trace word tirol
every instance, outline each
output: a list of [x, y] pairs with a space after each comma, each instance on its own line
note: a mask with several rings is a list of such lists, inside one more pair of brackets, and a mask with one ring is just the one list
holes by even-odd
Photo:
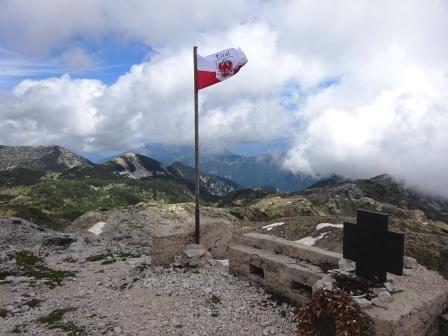
[[216, 54], [217, 59], [221, 60], [222, 59], [229, 57], [231, 54], [229, 49], [227, 52], [220, 54], [221, 53]]

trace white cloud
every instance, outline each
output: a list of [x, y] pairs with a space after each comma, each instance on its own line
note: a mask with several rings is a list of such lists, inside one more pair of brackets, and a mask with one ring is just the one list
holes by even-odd
[[[448, 160], [444, 155], [447, 146], [448, 102], [446, 91], [448, 76], [448, 45], [445, 41], [448, 28], [448, 3], [444, 1], [358, 1], [242, 1], [231, 0], [223, 2], [195, 1], [156, 2], [150, 1], [34, 1], [17, 0], [0, 2], [0, 43], [12, 50], [42, 57], [77, 37], [88, 37], [91, 42], [111, 35], [121, 41], [139, 41], [152, 47], [157, 54], [147, 62], [135, 66], [110, 86], [91, 80], [73, 80], [67, 77], [20, 83], [13, 94], [0, 97], [0, 143], [42, 143], [55, 142], [81, 150], [133, 148], [148, 141], [185, 144], [193, 141], [191, 46], [198, 43], [202, 55], [238, 45], [247, 53], [250, 62], [236, 77], [200, 92], [202, 142], [217, 147], [229, 147], [233, 144], [265, 141], [279, 134], [296, 137], [286, 162], [286, 167], [320, 175], [334, 173], [355, 177], [365, 177], [382, 173], [390, 173], [424, 190], [448, 196]], [[80, 49], [78, 64], [89, 64], [88, 56]], [[324, 89], [321, 83], [339, 77], [339, 83]], [[300, 89], [285, 96], [286, 88], [296, 87]]]
[[65, 65], [69, 71], [74, 72], [83, 72], [94, 69], [95, 65], [95, 61], [93, 57], [82, 48], [78, 46], [70, 48], [63, 52], [60, 58], [61, 63]]
[[[26, 143], [41, 143], [56, 142], [80, 150], [116, 149], [135, 148], [149, 141], [173, 144], [191, 144], [193, 140], [193, 89], [192, 50], [185, 48], [175, 50], [165, 48], [149, 61], [132, 67], [128, 73], [120, 77], [114, 84], [107, 86], [95, 80], [72, 80], [67, 76], [36, 81], [24, 81], [15, 88], [7, 104], [0, 107], [4, 125], [14, 122], [15, 128], [6, 127], [0, 138], [1, 143], [22, 142], [28, 131], [32, 135]], [[244, 43], [247, 53], [254, 61], [234, 78], [222, 83], [219, 88], [210, 88], [200, 92], [201, 104], [201, 139], [204, 146], [225, 148], [239, 143], [268, 140], [285, 127], [290, 117], [286, 108], [282, 107], [280, 94], [282, 86], [293, 75], [288, 71], [291, 55], [276, 55], [276, 34], [263, 24], [252, 24], [230, 29], [221, 33], [226, 45], [236, 45], [239, 31], [244, 31]], [[275, 75], [261, 74], [267, 65], [280, 59], [283, 64]], [[203, 38], [204, 50], [215, 50], [214, 39], [208, 36]], [[262, 59], [256, 59], [255, 54], [262, 52], [264, 47], [268, 47]], [[258, 36], [266, 37], [263, 42]]]

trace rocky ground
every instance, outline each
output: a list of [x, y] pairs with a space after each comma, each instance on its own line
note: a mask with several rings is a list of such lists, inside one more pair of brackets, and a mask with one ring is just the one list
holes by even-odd
[[294, 335], [296, 321], [293, 307], [273, 301], [264, 291], [228, 274], [226, 268], [222, 266], [187, 268], [178, 263], [166, 268], [152, 266], [149, 251], [141, 246], [131, 246], [87, 232], [64, 234], [42, 229], [26, 221], [15, 218], [1, 218], [0, 226], [0, 335], [208, 335]]

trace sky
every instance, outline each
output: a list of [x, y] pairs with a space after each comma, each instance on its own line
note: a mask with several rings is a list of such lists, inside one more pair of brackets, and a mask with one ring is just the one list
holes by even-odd
[[448, 0], [360, 0], [322, 1], [300, 0], [155, 1], [127, 0], [0, 0], [0, 143], [8, 145], [58, 144], [81, 153], [108, 153], [140, 148], [149, 143], [172, 145], [190, 145], [194, 142], [192, 46], [197, 44], [199, 54], [206, 55], [231, 47], [241, 47], [250, 62], [236, 75], [224, 82], [199, 91], [201, 144], [216, 150], [254, 147], [260, 150], [281, 143], [285, 153], [284, 168], [317, 176], [337, 174], [352, 178], [363, 178], [388, 173], [411, 186], [432, 194], [448, 196], [448, 42]]

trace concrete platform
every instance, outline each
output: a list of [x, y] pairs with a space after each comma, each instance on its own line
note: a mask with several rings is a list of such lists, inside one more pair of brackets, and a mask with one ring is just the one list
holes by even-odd
[[[341, 259], [341, 255], [268, 235], [256, 233], [245, 233], [234, 238], [229, 250], [229, 271], [234, 274], [245, 278], [269, 290], [279, 294], [298, 304], [302, 304], [313, 291], [326, 286], [336, 284], [334, 276], [335, 272], [346, 277], [356, 278], [353, 272], [339, 270], [338, 264]], [[377, 293], [375, 297], [365, 302], [361, 308], [368, 320], [368, 335], [391, 336], [439, 336], [448, 336], [448, 319], [446, 315], [441, 316], [448, 304], [448, 282], [437, 273], [429, 270], [416, 263], [406, 263], [403, 276], [388, 275], [388, 283], [383, 286], [377, 285], [372, 289]], [[338, 269], [338, 271], [326, 272], [330, 269]]]
[[229, 258], [230, 272], [236, 275], [242, 276], [258, 284], [299, 304], [303, 303], [312, 292], [312, 287], [315, 282], [322, 278], [324, 274], [321, 268], [284, 255], [278, 255], [268, 250], [240, 245], [230, 245]]
[[325, 275], [325, 269], [336, 268], [341, 257], [339, 254], [327, 251], [268, 235], [250, 232], [235, 237], [229, 249], [229, 271], [236, 275], [244, 277], [257, 284], [298, 304], [302, 304], [311, 293], [313, 285]]
[[271, 235], [250, 232], [248, 233], [239, 235], [232, 241], [236, 244], [249, 246], [270, 251], [276, 254], [280, 254], [325, 268], [337, 268], [339, 260], [343, 257], [341, 254], [328, 251], [318, 248], [276, 237]]

